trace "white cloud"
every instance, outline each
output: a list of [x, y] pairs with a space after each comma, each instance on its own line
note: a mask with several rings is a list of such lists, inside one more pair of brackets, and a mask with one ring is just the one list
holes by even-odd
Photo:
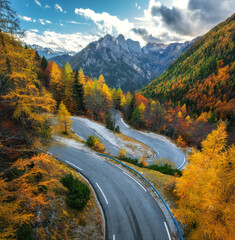
[[173, 0], [173, 4], [171, 4], [175, 7], [182, 9], [187, 9], [188, 4], [189, 0]]
[[90, 25], [87, 23], [83, 23], [75, 21], [67, 21], [68, 23], [80, 25]]
[[34, 1], [37, 5], [41, 7], [41, 3], [37, 0], [34, 0]]
[[37, 29], [30, 29], [31, 32], [39, 32], [39, 30]]
[[23, 20], [28, 22], [32, 22], [33, 21], [31, 17], [23, 16], [19, 15], [19, 18]]
[[23, 39], [25, 43], [32, 45], [32, 44], [36, 44], [41, 46], [50, 48], [54, 50], [61, 51], [66, 51], [70, 52], [73, 51], [77, 52], [81, 50], [89, 44], [90, 42], [98, 40], [98, 38], [100, 37], [89, 34], [79, 33], [79, 32], [72, 34], [62, 34], [51, 31], [45, 31], [41, 34], [39, 34], [33, 31], [27, 31], [24, 38]]
[[142, 9], [141, 8], [138, 4], [139, 3], [135, 2], [135, 5], [138, 10]]
[[76, 8], [75, 11], [76, 14], [84, 17], [93, 21], [98, 28], [98, 34], [102, 35], [106, 34], [110, 34], [114, 36], [117, 36], [118, 34], [122, 34], [129, 38], [131, 38], [135, 40], [137, 40], [138, 36], [131, 31], [131, 29], [135, 27], [133, 23], [128, 21], [128, 19], [120, 20], [117, 16], [113, 16], [106, 12], [98, 13], [94, 12], [93, 10], [89, 9]]
[[66, 13], [66, 11], [64, 11], [62, 7], [58, 4], [55, 4], [54, 6], [57, 11], [58, 9], [58, 11]]
[[46, 8], [52, 8], [50, 6], [46, 4], [45, 7]]
[[45, 20], [43, 19], [39, 19], [40, 23], [43, 25], [45, 25]]
[[39, 19], [39, 22], [43, 25], [45, 25], [47, 22], [47, 24], [51, 24], [52, 22], [48, 20], [44, 19]]

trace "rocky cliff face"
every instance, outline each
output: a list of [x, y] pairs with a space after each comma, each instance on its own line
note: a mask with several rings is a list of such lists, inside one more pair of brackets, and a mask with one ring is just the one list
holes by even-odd
[[[91, 43], [85, 48], [77, 54], [69, 59], [72, 68], [76, 70], [82, 68], [86, 75], [92, 78], [98, 78], [100, 74], [104, 75], [106, 81], [110, 87], [120, 87], [125, 91], [134, 91], [146, 85], [154, 78], [163, 72], [169, 65], [172, 62], [187, 49], [189, 48], [194, 41], [182, 43], [173, 43], [168, 45], [155, 43], [149, 43], [141, 49], [140, 42], [129, 39], [126, 40], [122, 34], [115, 38], [110, 35], [106, 35], [105, 37], [101, 38], [97, 41]], [[57, 58], [53, 58], [54, 61], [57, 61]]]

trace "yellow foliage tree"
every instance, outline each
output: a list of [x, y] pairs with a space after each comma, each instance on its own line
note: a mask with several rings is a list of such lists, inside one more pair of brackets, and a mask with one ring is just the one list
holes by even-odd
[[50, 90], [53, 94], [54, 99], [57, 101], [57, 105], [59, 103], [61, 99], [64, 95], [64, 83], [62, 80], [62, 72], [59, 66], [54, 62], [53, 62], [49, 64], [47, 68], [49, 68], [48, 72], [49, 71], [50, 72], [49, 76], [50, 80], [49, 85]]
[[118, 154], [118, 158], [122, 159], [126, 157], [126, 149], [122, 148], [120, 148]]
[[189, 236], [189, 239], [195, 240], [200, 239], [221, 240], [225, 239], [230, 240], [234, 239], [235, 234], [234, 227], [234, 205], [235, 197], [234, 193], [235, 185], [235, 173], [234, 169], [235, 159], [235, 146], [227, 147], [226, 145], [227, 141], [226, 140], [227, 136], [225, 123], [221, 123], [218, 127], [218, 129], [213, 131], [202, 143], [202, 150], [198, 151], [194, 150], [192, 154], [188, 157], [189, 164], [183, 172], [183, 176], [177, 180], [176, 194], [180, 198], [177, 203], [178, 207], [175, 211], [176, 218], [182, 222], [187, 227], [191, 229]]
[[140, 111], [143, 116], [143, 112], [144, 113], [146, 108], [144, 104], [145, 103], [141, 103], [139, 106]]
[[71, 115], [67, 109], [63, 102], [61, 102], [58, 110], [58, 118], [59, 128], [63, 129], [63, 132], [66, 133], [67, 133], [68, 130], [71, 126], [72, 121], [71, 119]]
[[52, 192], [53, 191], [47, 192], [48, 187], [55, 185], [55, 178], [45, 179], [44, 175], [51, 175], [51, 171], [58, 171], [51, 163], [49, 160], [49, 155], [44, 154], [33, 157], [32, 159], [20, 159], [15, 162], [11, 169], [8, 170], [5, 175], [2, 173], [0, 180], [0, 227], [1, 225], [0, 231], [1, 239], [15, 239], [15, 233], [19, 227], [32, 221], [35, 216], [35, 211], [36, 207], [46, 206], [49, 201], [47, 200], [55, 198]]

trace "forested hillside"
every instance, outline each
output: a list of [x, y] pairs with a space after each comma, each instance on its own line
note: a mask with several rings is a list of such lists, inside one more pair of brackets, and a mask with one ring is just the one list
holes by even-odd
[[27, 156], [31, 154], [31, 152], [47, 142], [50, 137], [50, 128], [47, 113], [54, 111], [55, 103], [51, 95], [43, 86], [40, 80], [41, 69], [40, 68], [40, 59], [33, 50], [23, 48], [20, 42], [16, 41], [12, 35], [8, 35], [4, 33], [0, 33], [0, 74], [1, 78], [0, 93], [0, 105], [1, 151], [1, 167], [4, 167], [6, 161], [13, 160], [23, 156]]
[[170, 100], [175, 104], [180, 101], [181, 105], [186, 104], [189, 115], [199, 115], [203, 112], [210, 112], [216, 119], [229, 120], [230, 126], [234, 124], [235, 92], [235, 61], [234, 49], [235, 41], [235, 13], [230, 18], [216, 26], [200, 39], [194, 43], [191, 47], [176, 60], [169, 67], [166, 71], [144, 88], [141, 91], [145, 96], [157, 99], [161, 101]]
[[[68, 65], [62, 70], [54, 63], [47, 63], [46, 58], [41, 59], [34, 50], [22, 47], [21, 43], [11, 34], [0, 33], [0, 153], [0, 226], [0, 239], [30, 239], [34, 237], [45, 239], [51, 236], [55, 239], [61, 238], [66, 239], [79, 238], [100, 239], [102, 235], [102, 223], [99, 209], [94, 195], [89, 188], [82, 182], [86, 182], [75, 171], [61, 163], [52, 157], [42, 153], [41, 149], [51, 144], [51, 133], [52, 125], [50, 113], [55, 113], [62, 98], [70, 109], [75, 111], [77, 103], [73, 103], [73, 95], [70, 91], [69, 79], [70, 69]], [[74, 178], [70, 191], [75, 191], [79, 195], [74, 195], [72, 200], [68, 198], [68, 191], [62, 183], [64, 177], [72, 173]], [[71, 206], [65, 201], [76, 201], [78, 197], [81, 204]], [[63, 81], [60, 75], [63, 71]], [[56, 222], [52, 219], [61, 219]], [[80, 224], [80, 230], [76, 229]]]

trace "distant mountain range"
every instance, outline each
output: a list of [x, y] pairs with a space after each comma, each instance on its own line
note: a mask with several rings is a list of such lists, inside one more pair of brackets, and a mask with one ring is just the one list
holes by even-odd
[[102, 73], [107, 83], [111, 87], [120, 87], [125, 91], [134, 91], [146, 85], [154, 78], [163, 72], [169, 65], [172, 62], [187, 49], [188, 49], [195, 40], [191, 42], [179, 43], [173, 43], [168, 45], [153, 43], [149, 43], [141, 49], [141, 47], [139, 42], [129, 39], [125, 40], [124, 35], [119, 35], [116, 39], [110, 35], [106, 35], [105, 37], [101, 38], [97, 41], [91, 43], [85, 48], [69, 60], [73, 69], [77, 70], [82, 67], [85, 74], [91, 78], [98, 77]]
[[36, 50], [37, 50], [38, 54], [42, 57], [43, 56], [45, 56], [45, 58], [49, 59], [54, 57], [58, 57], [62, 55], [66, 55], [71, 56], [76, 54], [76, 52], [66, 52], [66, 53], [63, 51], [57, 51], [53, 50], [50, 48], [45, 48], [41, 46], [34, 44], [30, 46], [32, 48]]
[[49, 52], [49, 49], [45, 49], [50, 57], [53, 54], [58, 54], [57, 56], [53, 56], [48, 60], [57, 62], [61, 67], [63, 62], [69, 61], [73, 69], [76, 70], [83, 68], [84, 74], [92, 78], [98, 78], [102, 73], [108, 85], [116, 88], [120, 86], [124, 91], [134, 91], [148, 84], [154, 78], [162, 73], [165, 69], [197, 40], [197, 38], [189, 42], [165, 44], [153, 43], [149, 43], [141, 49], [140, 42], [129, 39], [126, 40], [122, 34], [115, 38], [109, 34], [92, 43], [75, 55], [71, 57], [69, 53], [64, 54]]

